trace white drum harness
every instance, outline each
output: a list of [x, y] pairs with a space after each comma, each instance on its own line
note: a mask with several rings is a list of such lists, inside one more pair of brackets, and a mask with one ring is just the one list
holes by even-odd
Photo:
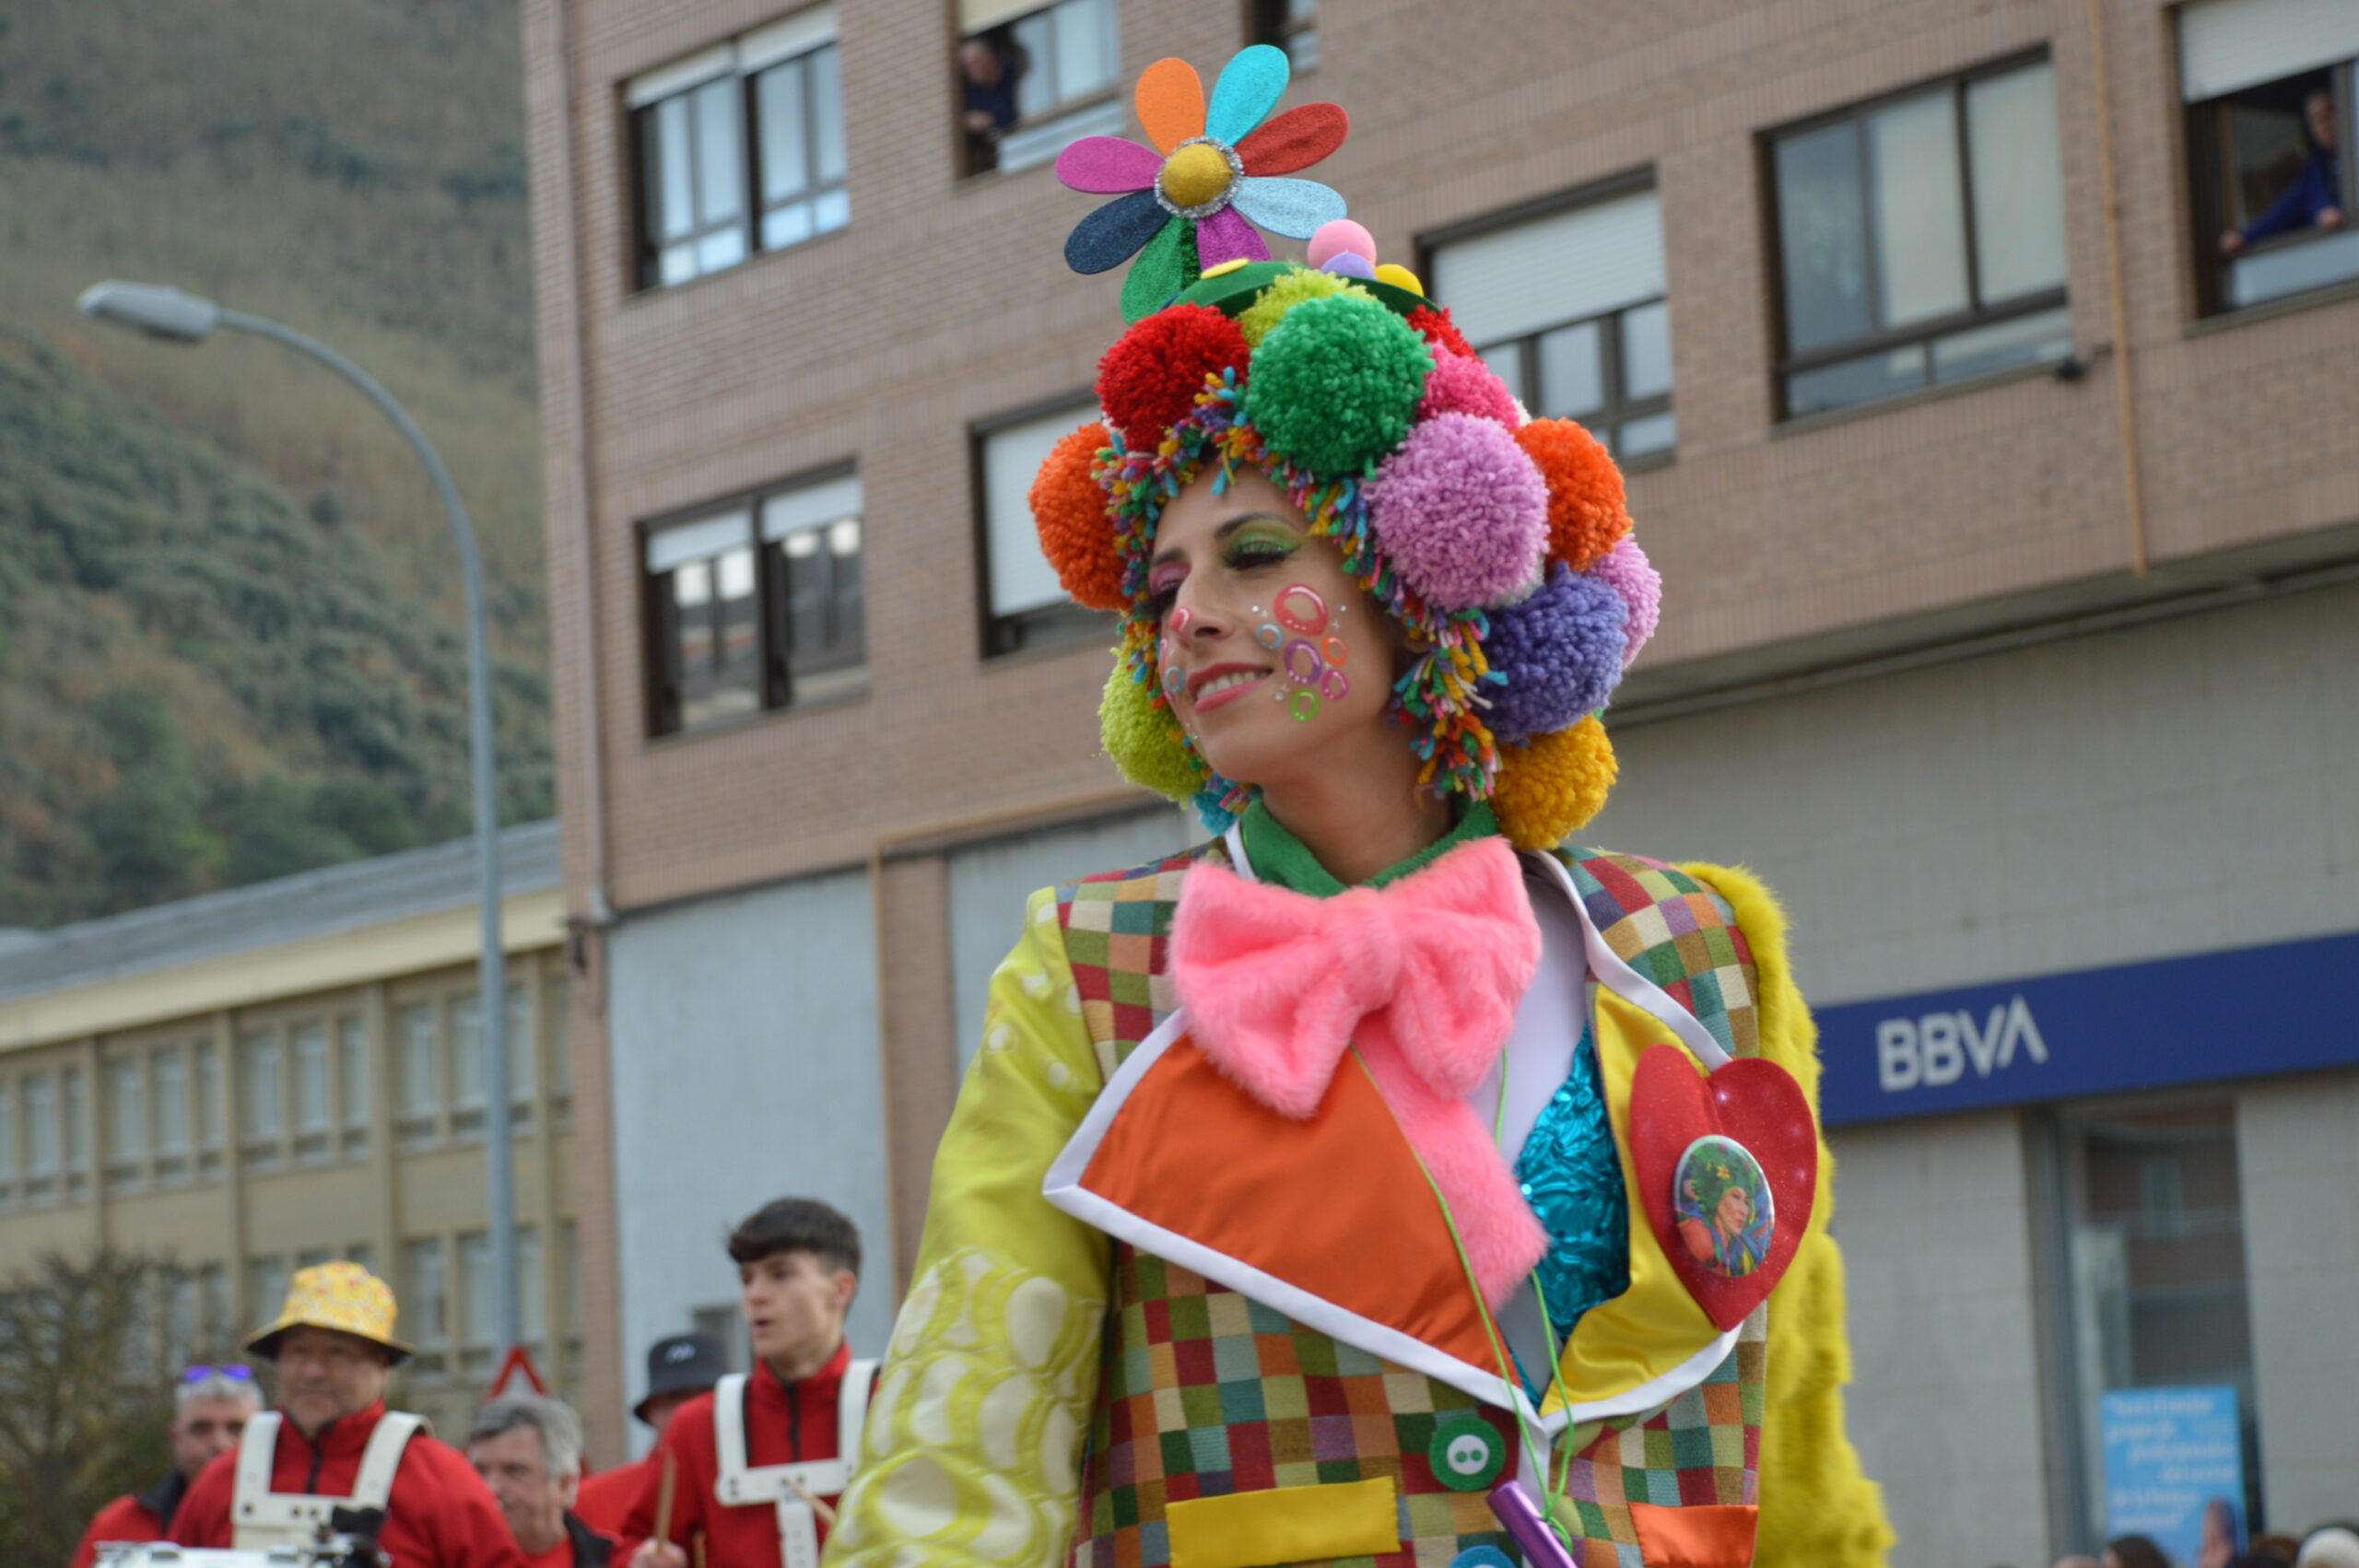
[[747, 1375], [729, 1375], [715, 1386], [713, 1407], [718, 1459], [715, 1496], [723, 1505], [774, 1504], [783, 1568], [817, 1568], [819, 1554], [816, 1514], [801, 1492], [816, 1499], [839, 1495], [847, 1488], [855, 1465], [877, 1362], [854, 1360], [848, 1364], [839, 1390], [838, 1457], [755, 1468], [748, 1465], [745, 1413]]
[[238, 1451], [231, 1514], [234, 1547], [241, 1550], [264, 1550], [272, 1547], [307, 1545], [338, 1508], [386, 1510], [396, 1471], [411, 1436], [428, 1428], [423, 1417], [401, 1412], [386, 1412], [372, 1431], [363, 1453], [350, 1497], [273, 1492], [270, 1483], [283, 1416], [276, 1411], [257, 1414], [247, 1424]]

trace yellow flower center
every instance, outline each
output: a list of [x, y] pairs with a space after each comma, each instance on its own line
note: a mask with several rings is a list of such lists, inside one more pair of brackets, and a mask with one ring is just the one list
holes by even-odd
[[1158, 180], [1165, 196], [1177, 206], [1190, 209], [1215, 199], [1226, 187], [1233, 174], [1227, 161], [1218, 149], [1208, 144], [1197, 143], [1180, 147], [1168, 158]]

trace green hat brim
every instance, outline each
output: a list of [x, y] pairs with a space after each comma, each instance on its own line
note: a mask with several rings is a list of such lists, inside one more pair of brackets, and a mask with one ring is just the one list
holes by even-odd
[[[1312, 270], [1294, 262], [1273, 261], [1251, 263], [1215, 277], [1203, 278], [1179, 294], [1174, 302], [1207, 305], [1235, 318], [1248, 309], [1263, 290], [1291, 271]], [[1370, 278], [1333, 275], [1365, 291], [1404, 318], [1422, 308], [1433, 308], [1431, 300], [1410, 290]]]

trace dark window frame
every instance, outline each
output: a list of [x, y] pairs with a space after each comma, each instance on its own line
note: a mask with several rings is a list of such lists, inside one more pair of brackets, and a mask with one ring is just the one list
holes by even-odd
[[[2239, 306], [2228, 300], [2227, 282], [2233, 261], [2298, 249], [2351, 230], [2359, 223], [2359, 160], [2350, 149], [2359, 132], [2359, 57], [2311, 66], [2182, 106], [2187, 209], [2195, 257], [2196, 308], [2199, 319], [2227, 315], [2350, 287], [2353, 278], [2333, 280]], [[2298, 229], [2252, 241], [2235, 259], [2222, 254], [2217, 244], [2221, 234], [2229, 225], [2232, 143], [2225, 127], [2226, 117], [2237, 100], [2259, 89], [2321, 75], [2326, 78], [2344, 150], [2339, 160], [2346, 221], [2340, 230]]]
[[[1245, 30], [1249, 42], [1276, 46], [1286, 53], [1295, 74], [1315, 70], [1320, 63], [1318, 0], [1309, 0], [1308, 16], [1296, 17], [1292, 0], [1245, 0], [1246, 20]], [[1297, 53], [1299, 40], [1308, 39], [1309, 61]]]
[[[1037, 112], [1024, 113], [1020, 98], [1020, 82], [1040, 73], [1052, 81], [1055, 72], [1052, 26], [1050, 49], [1037, 50], [1016, 35], [1024, 23], [1052, 12], [1072, 0], [1044, 0], [1027, 10], [997, 19], [989, 26], [971, 32], [957, 29], [950, 60], [955, 113], [953, 129], [958, 140], [960, 177], [969, 179], [1003, 171], [998, 147], [1008, 139], [1122, 99], [1120, 0], [1086, 0], [1105, 10], [1114, 41], [1112, 68], [1103, 86], [1072, 98], [1056, 99]], [[1004, 39], [1003, 57], [1012, 56], [1020, 74], [1016, 119], [980, 145], [964, 130], [964, 95], [957, 54], [966, 42], [977, 39]], [[1050, 163], [1053, 159], [1033, 159], [1005, 172], [1017, 173]], [[980, 155], [987, 145], [989, 159]]]
[[[747, 175], [753, 193], [752, 228], [756, 252], [790, 250], [848, 226], [848, 146], [844, 170], [832, 181], [822, 179], [818, 166], [821, 123], [814, 84], [820, 56], [832, 56], [837, 87], [838, 138], [845, 139], [840, 46], [834, 39], [743, 74], [747, 120]], [[772, 203], [763, 192], [762, 122], [759, 108], [763, 79], [789, 70], [801, 75], [802, 131], [806, 182], [795, 194]], [[832, 228], [814, 228], [802, 238], [771, 246], [762, 232], [770, 215], [799, 205], [811, 205], [815, 218], [826, 197], [845, 193], [844, 222]]]
[[[1935, 386], [1971, 384], [1977, 375], [1944, 382], [1934, 378], [1932, 346], [1937, 340], [1960, 332], [1994, 326], [2070, 306], [2070, 282], [1990, 304], [1982, 301], [1966, 92], [1971, 84], [2053, 61], [2053, 51], [2044, 43], [1968, 67], [1919, 79], [1903, 87], [1762, 131], [1756, 137], [1765, 252], [1769, 270], [1775, 408], [1779, 421], [1869, 410]], [[1866, 118], [1878, 110], [1944, 88], [1950, 99], [1960, 183], [1967, 307], [1960, 311], [1797, 352], [1791, 345], [1787, 307], [1787, 267], [1781, 228], [1782, 203], [1776, 159], [1780, 142], [1848, 122], [1856, 131], [1862, 236], [1871, 247], [1876, 231], [1873, 185], [1868, 164]], [[1793, 411], [1790, 388], [1796, 375], [1918, 345], [1925, 346], [1923, 380], [1915, 387], [1822, 410]], [[1880, 284], [1871, 251], [1864, 276], [1872, 320], [1881, 313]], [[2060, 115], [2058, 157], [2061, 157]]]
[[[1107, 613], [1090, 610], [1064, 598], [1031, 610], [1003, 615], [993, 613], [991, 563], [992, 527], [987, 452], [992, 436], [1061, 415], [1073, 415], [1075, 427], [1098, 408], [1093, 392], [1063, 394], [969, 423], [968, 442], [972, 522], [971, 532], [980, 659], [988, 665], [1014, 655], [1086, 646], [1111, 636], [1118, 618]], [[1027, 527], [1034, 526], [1028, 512], [1020, 521]]]
[[[794, 532], [819, 532], [844, 521], [856, 521], [861, 528], [856, 628], [849, 638], [836, 637], [818, 659], [798, 663], [792, 657], [793, 621], [784, 562], [788, 535], [774, 540], [762, 537], [762, 507], [769, 499], [858, 474], [857, 463], [846, 460], [645, 521], [635, 530], [635, 567], [640, 583], [644, 722], [649, 738], [661, 739], [707, 733], [773, 713], [795, 711], [816, 704], [797, 699], [797, 680], [866, 668], [867, 510], [865, 494], [857, 520], [836, 520]], [[649, 542], [663, 532], [743, 510], [746, 519], [744, 544], [754, 553], [754, 622], [759, 642], [755, 709], [689, 725], [684, 718], [679, 650], [679, 615], [669, 584], [677, 568], [658, 573], [647, 568]], [[831, 592], [829, 614], [839, 609]]]
[[[758, 82], [771, 72], [794, 66], [804, 72], [804, 141], [807, 168], [816, 174], [816, 111], [810, 88], [811, 62], [823, 52], [836, 52], [839, 118], [842, 111], [840, 39], [832, 38], [750, 71], [735, 57], [736, 37], [725, 43], [733, 57], [723, 70], [643, 104], [624, 107], [632, 220], [630, 283], [633, 293], [650, 293], [680, 287], [743, 265], [757, 256], [791, 251], [849, 227], [849, 146], [844, 177], [829, 183], [815, 181], [792, 199], [769, 204], [763, 192]], [[661, 237], [658, 206], [663, 194], [657, 171], [660, 144], [651, 131], [663, 106], [725, 82], [735, 93], [739, 138], [738, 213], [735, 218], [696, 228], [685, 239], [667, 241]], [[770, 212], [840, 192], [847, 193], [843, 223], [773, 247], [763, 240], [764, 219]], [[661, 275], [663, 252], [676, 243], [695, 243], [734, 226], [744, 248], [737, 261], [667, 283]], [[688, 120], [691, 146], [688, 178], [692, 190], [700, 184], [702, 131], [692, 106]], [[837, 130], [848, 141], [848, 123]]]
[[[1657, 466], [1676, 460], [1677, 435], [1670, 445], [1625, 459], [1619, 452], [1619, 432], [1629, 421], [1673, 412], [1676, 377], [1667, 392], [1625, 403], [1619, 394], [1625, 373], [1621, 317], [1631, 311], [1668, 302], [1667, 287], [1664, 293], [1600, 312], [1561, 320], [1520, 336], [1472, 345], [1480, 355], [1512, 345], [1517, 348], [1520, 388], [1530, 391], [1538, 388], [1538, 340], [1567, 328], [1600, 322], [1602, 337], [1610, 335], [1610, 352], [1602, 352], [1602, 401], [1597, 426], [1585, 425], [1615, 452], [1617, 462], [1627, 467]], [[1414, 245], [1420, 277], [1434, 278], [1439, 252], [1452, 245], [1643, 193], [1660, 191], [1656, 171], [1651, 165], [1618, 173], [1418, 235]], [[1535, 417], [1544, 415], [1535, 398], [1527, 399]]]

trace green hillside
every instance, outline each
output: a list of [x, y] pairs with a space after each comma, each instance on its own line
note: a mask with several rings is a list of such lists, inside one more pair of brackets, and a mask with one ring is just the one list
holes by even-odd
[[152, 344], [76, 317], [73, 298], [107, 275], [175, 284], [311, 332], [365, 365], [410, 407], [450, 463], [482, 533], [499, 625], [504, 817], [551, 810], [530, 284], [514, 0], [220, 0], [161, 10], [127, 0], [13, 0], [0, 10], [0, 925], [45, 925], [463, 833], [467, 825], [458, 575], [446, 523], [412, 457], [374, 410], [327, 372], [273, 345], [231, 335], [195, 348]]

